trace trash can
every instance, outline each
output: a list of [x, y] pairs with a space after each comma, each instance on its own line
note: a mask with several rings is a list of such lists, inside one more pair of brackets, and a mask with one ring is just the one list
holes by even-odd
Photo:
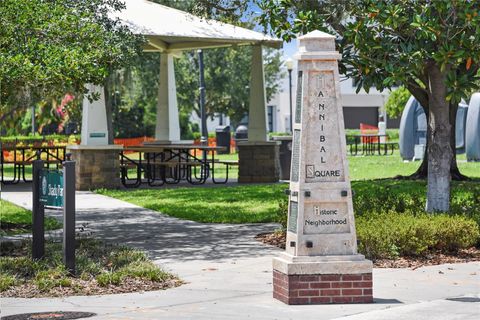
[[238, 151], [238, 143], [244, 141], [248, 141], [248, 129], [246, 126], [242, 125], [238, 126], [235, 132], [236, 151], [237, 153]]
[[65, 125], [64, 129], [64, 133], [67, 135], [76, 134], [78, 133], [78, 126], [76, 122], [69, 122]]
[[217, 127], [216, 128], [216, 143], [217, 147], [225, 147], [225, 150], [218, 150], [217, 153], [220, 154], [230, 154], [230, 138], [231, 140], [230, 126], [219, 126]]
[[280, 180], [289, 180], [290, 178], [291, 159], [292, 153], [292, 136], [273, 136], [272, 139], [274, 141], [280, 141], [279, 153], [280, 171]]

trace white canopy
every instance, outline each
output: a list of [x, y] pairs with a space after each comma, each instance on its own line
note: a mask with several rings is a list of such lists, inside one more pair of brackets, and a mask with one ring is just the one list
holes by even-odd
[[261, 44], [267, 46], [279, 48], [283, 45], [281, 40], [258, 32], [213, 20], [203, 19], [182, 11], [148, 1], [144, 0], [125, 0], [126, 8], [120, 12], [116, 12], [112, 14], [114, 18], [117, 17], [135, 33], [143, 35], [147, 37], [148, 43], [145, 48], [145, 51], [178, 51], [205, 48], [224, 47], [234, 45], [246, 45]]

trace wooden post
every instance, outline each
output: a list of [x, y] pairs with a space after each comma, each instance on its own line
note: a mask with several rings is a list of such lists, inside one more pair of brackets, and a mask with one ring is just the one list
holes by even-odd
[[63, 182], [64, 180], [63, 197], [64, 202], [63, 205], [63, 259], [65, 266], [70, 273], [75, 274], [75, 161], [65, 161], [63, 164]]

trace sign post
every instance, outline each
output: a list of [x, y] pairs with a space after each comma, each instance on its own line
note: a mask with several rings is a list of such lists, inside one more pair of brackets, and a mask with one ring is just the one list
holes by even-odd
[[32, 259], [37, 260], [43, 258], [45, 249], [44, 248], [45, 244], [44, 231], [44, 205], [40, 202], [41, 188], [41, 183], [39, 177], [43, 167], [43, 161], [39, 159], [33, 161], [33, 172], [32, 195], [33, 199], [32, 218]]
[[288, 304], [355, 303], [372, 302], [372, 263], [357, 252], [357, 242], [347, 159], [343, 116], [339, 81], [338, 60], [341, 56], [335, 49], [335, 37], [319, 31], [314, 31], [299, 38], [297, 99], [296, 103], [295, 120], [293, 124], [293, 140], [286, 252], [273, 260], [273, 294], [275, 298]]
[[64, 201], [63, 210], [63, 226], [64, 230], [63, 235], [63, 260], [67, 269], [71, 274], [75, 273], [75, 161], [65, 161], [63, 164], [63, 183], [64, 181], [63, 196]]
[[43, 161], [39, 159], [34, 161], [33, 166], [33, 183], [32, 187], [33, 205], [32, 259], [40, 259], [44, 257], [45, 246], [44, 225], [44, 208], [63, 209], [63, 260], [67, 269], [71, 273], [75, 273], [75, 162], [67, 160], [63, 162], [63, 170], [53, 170], [43, 168]]

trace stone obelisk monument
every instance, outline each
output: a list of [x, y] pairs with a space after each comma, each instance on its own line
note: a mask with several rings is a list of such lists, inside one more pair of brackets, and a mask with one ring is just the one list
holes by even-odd
[[335, 51], [335, 37], [319, 31], [315, 31], [299, 37], [299, 51], [296, 56], [298, 60], [298, 79], [296, 103], [293, 122], [293, 140], [286, 249], [285, 253], [273, 261], [273, 274], [274, 298], [289, 304], [349, 303], [361, 303], [372, 302], [372, 263], [357, 253], [357, 243], [352, 201], [352, 195], [348, 171], [344, 125], [340, 92], [338, 65], [339, 53]]

